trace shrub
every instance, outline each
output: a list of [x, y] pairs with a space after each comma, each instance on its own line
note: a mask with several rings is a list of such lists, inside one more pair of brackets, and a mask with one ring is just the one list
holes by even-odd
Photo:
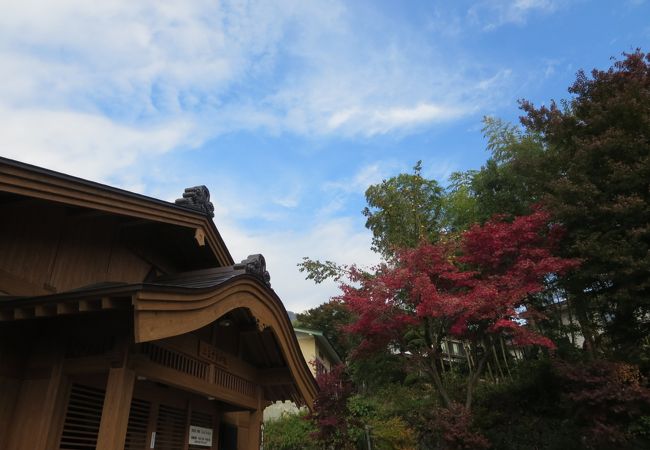
[[265, 450], [293, 450], [297, 449], [314, 450], [318, 449], [311, 436], [316, 430], [315, 426], [308, 420], [304, 412], [299, 414], [283, 414], [280, 418], [269, 421], [264, 425], [264, 446]]
[[619, 362], [601, 361], [579, 364], [569, 364], [558, 360], [555, 364], [556, 373], [563, 382], [563, 390], [566, 406], [582, 429], [584, 444], [591, 448], [617, 448], [646, 445], [650, 444], [645, 434], [648, 430], [645, 418], [650, 414], [650, 391], [637, 366]]

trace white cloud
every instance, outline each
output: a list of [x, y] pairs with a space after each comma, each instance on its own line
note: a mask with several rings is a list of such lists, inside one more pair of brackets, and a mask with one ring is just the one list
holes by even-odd
[[181, 145], [191, 147], [194, 143], [187, 137], [191, 136], [191, 124], [179, 121], [143, 128], [119, 124], [103, 116], [86, 113], [37, 109], [8, 109], [0, 107], [0, 139], [2, 143], [2, 155], [8, 157], [74, 175], [105, 182], [136, 164], [141, 157], [165, 153]]
[[215, 216], [215, 222], [228, 245], [235, 260], [244, 259], [248, 254], [263, 253], [267, 262], [267, 267], [271, 275], [271, 283], [289, 311], [299, 312], [316, 306], [339, 294], [337, 283], [329, 281], [316, 285], [311, 280], [305, 280], [305, 274], [300, 273], [297, 266], [305, 255], [313, 259], [332, 260], [342, 263], [356, 263], [361, 266], [369, 267], [379, 262], [377, 255], [370, 251], [371, 239], [370, 231], [364, 230], [360, 231], [350, 219], [331, 219], [322, 222], [316, 226], [302, 231], [274, 231], [262, 233], [247, 232], [225, 217]]
[[468, 9], [468, 17], [475, 23], [479, 24], [486, 30], [493, 30], [501, 26], [508, 24], [524, 25], [532, 14], [549, 14], [554, 12], [560, 8], [565, 6], [572, 0], [482, 0]]
[[[3, 68], [3, 82], [0, 86], [0, 107], [7, 111], [41, 109], [97, 116], [120, 124], [113, 132], [141, 129], [144, 134], [154, 124], [177, 122], [192, 123], [193, 140], [199, 144], [207, 138], [238, 130], [263, 130], [267, 132], [318, 135], [369, 136], [405, 131], [469, 115], [488, 102], [501, 85], [489, 92], [480, 87], [499, 71], [476, 73], [471, 64], [455, 59], [453, 67], [445, 63], [445, 50], [412, 35], [409, 27], [377, 14], [371, 26], [362, 12], [339, 0], [326, 0], [316, 3], [297, 0], [236, 2], [199, 0], [179, 2], [108, 0], [98, 4], [81, 0], [58, 0], [44, 4], [35, 0], [4, 2], [0, 19], [0, 64]], [[39, 132], [27, 115], [20, 114], [24, 127]], [[391, 28], [390, 38], [383, 37], [387, 28]]]
[[393, 162], [387, 161], [376, 161], [361, 167], [349, 178], [326, 182], [323, 186], [323, 191], [336, 192], [340, 192], [348, 194], [356, 193], [357, 194], [363, 194], [370, 185], [377, 184], [387, 177], [393, 175], [395, 171], [401, 169], [401, 166]]
[[327, 130], [343, 130], [352, 126], [352, 132], [357, 132], [361, 130], [367, 135], [384, 134], [395, 130], [454, 119], [462, 116], [476, 109], [465, 106], [441, 106], [433, 104], [424, 103], [409, 107], [392, 107], [381, 109], [349, 109], [335, 112], [327, 122]]

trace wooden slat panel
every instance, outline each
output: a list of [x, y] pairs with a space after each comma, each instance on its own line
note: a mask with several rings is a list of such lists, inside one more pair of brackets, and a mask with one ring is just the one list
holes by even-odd
[[130, 411], [126, 438], [124, 446], [124, 450], [143, 450], [147, 447], [148, 439], [147, 432], [151, 409], [151, 403], [147, 401], [134, 398], [132, 401]]
[[71, 390], [62, 434], [59, 447], [60, 450], [94, 450], [96, 446], [103, 406], [105, 393], [104, 389], [98, 389], [77, 384], [73, 384]]
[[160, 405], [158, 413], [158, 418], [156, 426], [156, 435], [155, 448], [158, 450], [183, 450], [186, 436], [187, 410], [172, 407], [164, 405]]

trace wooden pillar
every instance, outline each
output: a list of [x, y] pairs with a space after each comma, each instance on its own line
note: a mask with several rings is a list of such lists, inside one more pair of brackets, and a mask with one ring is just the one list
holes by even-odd
[[247, 450], [259, 450], [261, 443], [261, 427], [263, 420], [264, 401], [262, 388], [258, 385], [257, 389], [258, 405], [257, 409], [249, 413], [249, 424], [248, 433], [249, 431]]
[[125, 367], [111, 368], [109, 372], [104, 403], [102, 413], [97, 443], [97, 450], [122, 450], [125, 442], [130, 408], [135, 381], [135, 372]]
[[262, 415], [263, 411], [258, 409], [249, 413], [249, 426], [248, 430], [249, 434], [248, 439], [248, 445], [247, 450], [259, 450], [261, 442], [261, 433]]
[[57, 410], [64, 381], [62, 356], [56, 342], [45, 342], [39, 344], [31, 356], [26, 373], [26, 377], [21, 384], [11, 422], [7, 448], [17, 450], [46, 449], [51, 439], [51, 435], [56, 432], [53, 425], [55, 420], [61, 412]]

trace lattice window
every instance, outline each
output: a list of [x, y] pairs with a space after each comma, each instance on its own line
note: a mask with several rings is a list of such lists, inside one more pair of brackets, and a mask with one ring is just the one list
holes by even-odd
[[160, 450], [178, 450], [183, 449], [185, 441], [187, 424], [187, 414], [186, 410], [172, 407], [164, 405], [160, 405], [158, 415], [156, 430], [155, 445], [155, 449]]
[[77, 384], [73, 384], [71, 388], [62, 434], [59, 447], [62, 450], [94, 450], [96, 446], [105, 395], [104, 389], [98, 389]]
[[149, 419], [151, 408], [151, 402], [134, 398], [133, 397], [130, 409], [127, 431], [124, 447], [125, 450], [142, 450], [148, 447], [148, 435], [147, 435]]

